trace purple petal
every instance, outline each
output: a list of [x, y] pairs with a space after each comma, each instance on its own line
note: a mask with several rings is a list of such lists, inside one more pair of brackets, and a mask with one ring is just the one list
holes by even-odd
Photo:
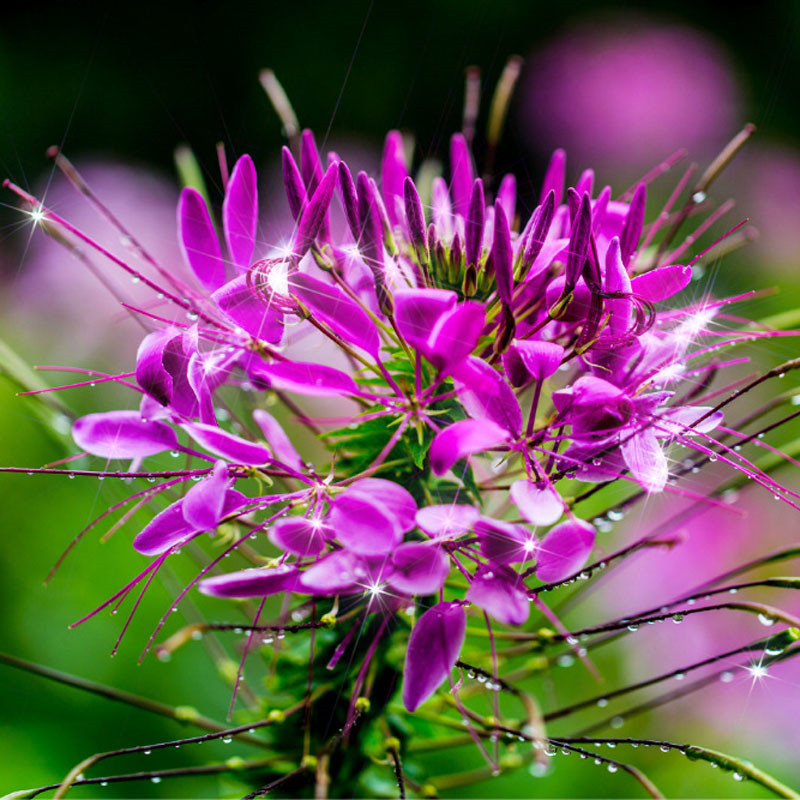
[[668, 298], [680, 291], [688, 285], [691, 279], [691, 267], [680, 265], [667, 265], [634, 277], [631, 281], [631, 289], [634, 294], [652, 302], [658, 302]]
[[430, 608], [419, 618], [409, 638], [403, 676], [403, 703], [408, 711], [413, 712], [432, 695], [448, 677], [458, 658], [466, 634], [466, 614], [462, 606], [449, 602], [442, 602]]
[[504, 371], [508, 380], [514, 388], [522, 387], [530, 378], [530, 375], [524, 363], [517, 350], [516, 344], [513, 340], [509, 347], [501, 356]]
[[402, 133], [395, 130], [388, 133], [386, 137], [382, 162], [382, 189], [386, 204], [388, 216], [392, 226], [397, 225], [398, 221], [395, 209], [397, 199], [403, 198], [404, 182], [408, 175], [406, 166]]
[[516, 205], [516, 179], [514, 175], [510, 173], [505, 175], [502, 179], [496, 195], [496, 202], [502, 206], [508, 221], [513, 223]]
[[352, 552], [340, 550], [325, 556], [301, 574], [298, 589], [313, 595], [328, 595], [342, 593], [364, 592], [370, 585], [377, 585], [392, 569], [382, 560], [376, 565]]
[[585, 192], [591, 197], [593, 191], [595, 176], [593, 169], [586, 169], [580, 176], [575, 186], [575, 190], [580, 197]]
[[551, 583], [560, 581], [579, 571], [586, 562], [594, 546], [595, 538], [595, 528], [585, 521], [576, 519], [566, 521], [553, 528], [543, 539], [537, 554], [536, 577], [544, 583]]
[[213, 454], [235, 463], [254, 466], [267, 464], [272, 462], [271, 452], [264, 446], [254, 443], [210, 425], [199, 423], [192, 423], [183, 426], [189, 435], [204, 448]]
[[357, 175], [358, 215], [361, 233], [359, 242], [359, 248], [366, 262], [377, 278], [383, 264], [383, 228], [377, 200], [377, 192], [368, 175], [362, 171]]
[[282, 518], [274, 524], [269, 532], [269, 538], [275, 545], [284, 550], [302, 557], [317, 555], [325, 549], [328, 541], [334, 537], [333, 530], [319, 520], [312, 520], [302, 517]]
[[292, 217], [297, 220], [307, 200], [307, 192], [299, 169], [289, 148], [285, 146], [282, 149], [282, 165], [284, 185]]
[[508, 564], [529, 561], [533, 559], [538, 543], [535, 537], [523, 527], [515, 524], [486, 517], [482, 517], [475, 523], [475, 532], [480, 541], [481, 552], [491, 561], [497, 564]]
[[136, 358], [136, 381], [142, 389], [164, 406], [169, 404], [172, 396], [173, 388], [172, 376], [165, 368], [163, 362], [164, 349], [167, 342], [176, 335], [175, 331], [170, 329], [165, 329], [151, 333], [146, 336], [139, 345]]
[[264, 409], [254, 409], [252, 413], [253, 418], [258, 425], [277, 460], [295, 470], [300, 472], [303, 468], [303, 463], [299, 455], [277, 419]]
[[178, 441], [175, 431], [167, 424], [157, 421], [144, 421], [138, 411], [112, 411], [86, 415], [76, 420], [72, 429], [73, 439], [81, 449], [100, 457], [114, 459], [138, 459], [179, 447]]
[[622, 227], [621, 236], [621, 256], [623, 264], [627, 267], [640, 239], [643, 227], [646, 201], [646, 187], [645, 183], [639, 183], [636, 187], [631, 201], [629, 210]]
[[448, 471], [456, 461], [466, 456], [481, 452], [505, 443], [511, 438], [507, 430], [487, 419], [467, 419], [459, 421], [437, 433], [430, 447], [430, 459], [433, 472], [438, 475], [442, 475]]
[[190, 267], [202, 286], [209, 291], [213, 291], [223, 284], [226, 278], [225, 267], [216, 231], [202, 195], [190, 186], [182, 190], [178, 205], [178, 222], [179, 242], [184, 260]]
[[485, 325], [485, 309], [483, 304], [473, 301], [466, 301], [440, 316], [433, 328], [423, 351], [428, 359], [438, 368], [442, 370], [452, 367], [460, 367], [461, 363], [475, 348]]
[[529, 604], [522, 580], [519, 575], [509, 568], [501, 565], [486, 565], [478, 569], [465, 596], [466, 600], [477, 605], [500, 622], [505, 624], [520, 625], [527, 620], [529, 613]]
[[548, 526], [554, 524], [562, 516], [565, 506], [558, 493], [551, 487], [547, 485], [538, 485], [532, 481], [524, 479], [513, 482], [510, 488], [511, 499], [525, 518], [533, 525]]
[[494, 268], [498, 295], [505, 306], [511, 306], [513, 290], [513, 269], [512, 260], [513, 256], [511, 246], [509, 222], [502, 204], [496, 202], [495, 206], [494, 229], [494, 235], [492, 253], [492, 261]]
[[477, 265], [481, 255], [485, 214], [485, 201], [483, 183], [480, 178], [476, 178], [472, 187], [468, 211], [465, 222], [465, 248], [467, 265]]
[[308, 396], [327, 397], [358, 394], [358, 387], [349, 375], [337, 369], [323, 365], [306, 362], [283, 361], [269, 364], [262, 362], [253, 365], [249, 373], [252, 377], [264, 380], [274, 389], [294, 392]]
[[439, 289], [400, 289], [393, 293], [395, 316], [395, 322], [402, 336], [410, 346], [423, 352], [427, 352], [426, 343], [437, 320], [456, 305], [457, 295], [454, 291]]
[[551, 342], [532, 340], [515, 340], [513, 346], [520, 357], [525, 367], [532, 377], [540, 381], [552, 376], [558, 369], [564, 354], [564, 348]]
[[389, 510], [377, 499], [366, 493], [348, 490], [331, 502], [331, 510], [327, 522], [335, 532], [337, 537], [346, 548], [361, 555], [381, 555], [391, 552], [402, 539], [402, 533], [398, 530], [395, 519]]
[[398, 533], [402, 534], [414, 529], [417, 506], [411, 494], [396, 482], [378, 478], [365, 478], [350, 484], [348, 494], [356, 492], [373, 496], [380, 502], [393, 519]]
[[551, 190], [546, 196], [539, 208], [536, 219], [526, 243], [523, 258], [523, 273], [527, 272], [542, 250], [552, 223], [555, 205], [555, 193]]
[[338, 172], [337, 164], [330, 165], [311, 198], [302, 210], [297, 227], [294, 250], [296, 258], [302, 257], [312, 246], [322, 227], [332, 199]]
[[451, 137], [450, 148], [451, 172], [451, 191], [453, 199], [453, 212], [466, 216], [470, 200], [470, 196], [475, 175], [469, 148], [463, 135], [457, 132]]
[[211, 298], [222, 311], [238, 326], [255, 338], [272, 343], [279, 343], [283, 332], [283, 316], [262, 297], [253, 286], [248, 284], [248, 276], [244, 273], [223, 286], [213, 293]]
[[380, 347], [380, 341], [376, 326], [364, 310], [352, 300], [338, 287], [326, 283], [303, 273], [293, 273], [289, 279], [291, 291], [306, 308], [313, 313], [317, 320], [327, 325], [345, 341], [360, 348], [377, 359]]
[[[431, 211], [432, 222], [442, 241], [447, 243], [452, 238], [453, 230], [453, 224], [452, 207], [446, 181], [437, 175], [432, 182]], [[429, 230], [429, 245], [431, 245], [431, 239]]]
[[223, 226], [229, 253], [234, 264], [245, 269], [250, 265], [254, 249], [258, 218], [258, 202], [255, 167], [250, 156], [244, 155], [236, 162], [227, 186], [225, 199], [223, 203]]
[[418, 510], [415, 521], [418, 527], [428, 535], [438, 538], [454, 538], [471, 530], [480, 513], [474, 506], [454, 504], [452, 505], [433, 505]]
[[[606, 254], [605, 265], [605, 290], [610, 293], [615, 292], [630, 294], [633, 289], [621, 253], [619, 239], [615, 237], [611, 240]], [[609, 312], [609, 327], [613, 335], [624, 335], [630, 328], [633, 305], [631, 299], [606, 299], [606, 306]]]
[[519, 403], [513, 391], [499, 373], [483, 360], [470, 356], [466, 361], [454, 374], [454, 383], [462, 404], [467, 413], [476, 418], [489, 420], [506, 429], [515, 437], [520, 434], [522, 425], [522, 416]]
[[621, 449], [624, 460], [630, 471], [631, 475], [647, 493], [656, 493], [663, 490], [668, 476], [668, 463], [655, 432], [651, 426], [631, 435], [623, 433], [624, 440]]
[[216, 461], [212, 473], [197, 484], [191, 487], [183, 499], [183, 512], [185, 520], [197, 530], [204, 531], [215, 529], [221, 518], [226, 496], [227, 486], [229, 481], [227, 465], [222, 461]]
[[406, 177], [403, 186], [403, 193], [409, 238], [416, 251], [418, 260], [426, 260], [427, 248], [427, 240], [424, 214], [422, 204], [414, 182], [410, 177]]
[[361, 237], [361, 227], [358, 215], [358, 203], [356, 191], [352, 176], [346, 164], [343, 161], [338, 163], [339, 175], [339, 183], [345, 215], [354, 240], [358, 243]]
[[301, 135], [301, 170], [303, 178], [309, 194], [313, 194], [319, 184], [323, 173], [321, 160], [314, 136], [312, 130], [304, 129]]
[[196, 533], [198, 529], [184, 518], [183, 511], [183, 498], [172, 504], [157, 514], [139, 534], [134, 538], [133, 545], [137, 552], [150, 556], [161, 554], [190, 535]]
[[657, 423], [660, 427], [668, 429], [664, 433], [656, 428], [655, 432], [657, 437], [668, 436], [676, 434], [686, 436], [698, 433], [706, 433], [715, 429], [724, 420], [724, 412], [718, 411], [708, 414], [712, 406], [683, 406], [667, 410]]
[[548, 194], [552, 191], [554, 194], [555, 205], [558, 206], [562, 203], [565, 181], [566, 159], [566, 152], [562, 149], [558, 149], [554, 151], [545, 174], [540, 195], [540, 203], [543, 204]]
[[199, 582], [198, 587], [201, 593], [215, 597], [228, 598], [240, 598], [261, 597], [284, 591], [293, 591], [298, 575], [297, 569], [293, 565], [285, 564], [275, 567], [253, 568], [205, 579]]
[[581, 199], [576, 218], [573, 220], [569, 243], [567, 261], [565, 271], [567, 286], [573, 287], [581, 273], [585, 262], [588, 249], [592, 225], [591, 204], [588, 194], [584, 193]]
[[449, 563], [446, 555], [440, 548], [429, 543], [417, 542], [407, 542], [398, 546], [392, 556], [393, 571], [387, 581], [390, 587], [405, 594], [412, 595], [427, 595], [440, 591], [449, 572]]

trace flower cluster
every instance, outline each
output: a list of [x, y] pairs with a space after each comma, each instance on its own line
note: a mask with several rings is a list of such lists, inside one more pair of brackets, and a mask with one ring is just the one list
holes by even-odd
[[[676, 481], [700, 461], [721, 459], [792, 506], [797, 496], [710, 432], [721, 427], [729, 393], [721, 400], [707, 386], [726, 363], [707, 353], [776, 331], [712, 327], [728, 301], [676, 299], [693, 275], [684, 251], [719, 215], [710, 215], [686, 242], [669, 251], [673, 234], [706, 200], [703, 187], [679, 210], [672, 209], [690, 174], [685, 175], [666, 207], [646, 225], [646, 186], [668, 163], [615, 200], [588, 169], [567, 189], [565, 154], [557, 150], [548, 166], [533, 213], [523, 212], [512, 174], [495, 183], [479, 177], [465, 136], [451, 137], [449, 173], [423, 186], [411, 176], [404, 138], [397, 130], [387, 135], [379, 181], [362, 171], [355, 176], [335, 152], [321, 158], [311, 132], [299, 137], [299, 154], [283, 148], [283, 178], [294, 227], [289, 243], [266, 247], [259, 241], [257, 175], [251, 158], [243, 155], [226, 178], [220, 232], [202, 191], [187, 186], [178, 204], [178, 240], [195, 283], [188, 285], [167, 271], [152, 279], [107, 254], [180, 312], [170, 316], [134, 308], [150, 328], [139, 345], [133, 372], [115, 377], [138, 395], [138, 409], [95, 412], [76, 420], [71, 433], [82, 454], [120, 463], [118, 475], [159, 479], [125, 501], [151, 504], [169, 499], [133, 539], [133, 548], [153, 561], [126, 586], [89, 616], [148, 584], [162, 565], [190, 543], [236, 527], [233, 540], [184, 588], [171, 610], [193, 589], [214, 597], [260, 600], [242, 663], [257, 631], [278, 629], [325, 609], [324, 624], [335, 627], [337, 616], [379, 624], [350, 688], [349, 730], [363, 705], [365, 678], [381, 638], [412, 623], [403, 669], [402, 701], [412, 713], [446, 684], [462, 708], [452, 676], [473, 616], [485, 624], [494, 649], [491, 682], [500, 689], [492, 626], [523, 626], [534, 604], [557, 628], [552, 633], [584, 660], [587, 653], [542, 600], [542, 592], [591, 575], [598, 565], [589, 563], [607, 520], [580, 517], [580, 483], [630, 483], [627, 502], [664, 491], [695, 497]], [[33, 207], [40, 225], [90, 246], [100, 247], [49, 208], [12, 186]], [[188, 456], [188, 468], [166, 472], [146, 468], [147, 460], [169, 451]], [[331, 459], [314, 464], [301, 454], [310, 442], [305, 427], [327, 445]], [[258, 623], [270, 595], [283, 597], [281, 620], [272, 627]], [[225, 571], [222, 559], [246, 544], [251, 568]], [[224, 399], [231, 390], [251, 400], [245, 413], [231, 414]], [[295, 423], [287, 430], [269, 410], [277, 403], [289, 409]], [[352, 645], [353, 627], [340, 639], [332, 664]], [[330, 211], [338, 201], [347, 226], [337, 230]], [[682, 461], [670, 460], [673, 448], [683, 449]], [[319, 416], [320, 401], [333, 413]]]

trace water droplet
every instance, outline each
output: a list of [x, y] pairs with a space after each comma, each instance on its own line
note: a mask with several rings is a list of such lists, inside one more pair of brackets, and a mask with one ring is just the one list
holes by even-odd
[[613, 509], [607, 512], [608, 519], [614, 522], [622, 520], [625, 516], [625, 512], [621, 510], [617, 509]]
[[680, 624], [683, 620], [683, 614], [677, 613], [672, 616], [672, 621], [676, 624]]
[[702, 191], [696, 191], [692, 196], [692, 200], [695, 204], [699, 204], [703, 202], [707, 199], [707, 194]]
[[618, 729], [623, 727], [625, 721], [623, 716], [616, 716], [611, 719], [610, 724], [611, 729]]
[[679, 672], [674, 675], [674, 679], [680, 681], [684, 680], [686, 676], [685, 677], [685, 673], [681, 672]]
[[739, 589], [735, 588], [730, 588], [728, 591], [729, 594], [733, 595], [737, 593]]
[[154, 784], [158, 784], [161, 782], [162, 778], [158, 776], [153, 776], [150, 781]]
[[594, 761], [595, 765], [601, 765], [603, 762], [604, 761], [600, 758], [595, 758]]
[[108, 782], [106, 781], [101, 781], [100, 784], [101, 787], [105, 787], [108, 786]]
[[558, 666], [563, 667], [569, 667], [573, 665], [575, 661], [574, 657], [569, 654], [563, 654], [558, 657], [557, 662]]
[[770, 656], [778, 655], [784, 652], [785, 647], [779, 644], [770, 644], [768, 643], [765, 647], [764, 651], [765, 655]]
[[661, 751], [666, 753], [669, 752], [670, 748], [668, 745], [661, 745], [660, 748]]
[[609, 773], [614, 773], [618, 771], [618, 769], [617, 765], [613, 764], [608, 764], [607, 769]]
[[199, 317], [197, 313], [189, 311], [186, 315], [189, 320], [192, 321], [196, 321]]
[[72, 480], [76, 477], [74, 473], [68, 473], [68, 479]]
[[613, 749], [617, 746], [615, 742], [614, 742], [608, 741], [610, 742], [606, 742], [606, 746], [611, 749]]
[[492, 777], [497, 777], [501, 774], [501, 770], [498, 768], [493, 768], [491, 772]]
[[758, 620], [762, 625], [767, 626], [771, 626], [775, 624], [776, 620], [772, 617], [765, 614], [758, 614]]
[[608, 699], [606, 698], [599, 698], [596, 703], [598, 707], [603, 708], [607, 706], [608, 704]]
[[223, 737], [221, 741], [225, 744], [230, 744], [232, 741], [232, 737]]
[[725, 671], [720, 674], [719, 678], [721, 682], [726, 683], [733, 681], [734, 677], [734, 673], [730, 671]]
[[152, 751], [148, 749], [144, 751], [144, 755], [150, 755]]
[[567, 636], [566, 638], [565, 636], [565, 641], [568, 645], [573, 646], [578, 643], [578, 639], [572, 636]]
[[638, 628], [638, 624], [630, 624], [626, 627], [628, 631], [634, 632], [639, 629]]
[[734, 772], [732, 776], [734, 780], [740, 782], [744, 780], [744, 776], [740, 773], [738, 772]]

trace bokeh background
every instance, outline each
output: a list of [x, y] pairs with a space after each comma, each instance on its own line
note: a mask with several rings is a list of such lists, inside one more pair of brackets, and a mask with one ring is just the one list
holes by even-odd
[[[800, 2], [741, 4], [691, 2], [607, 4], [574, 0], [570, 4], [473, 0], [391, 3], [373, 2], [105, 5], [91, 9], [23, 3], [5, 6], [0, 27], [0, 171], [100, 237], [109, 236], [86, 203], [55, 176], [44, 154], [49, 145], [60, 144], [115, 213], [165, 262], [181, 269], [174, 232], [175, 146], [188, 143], [202, 165], [214, 201], [219, 201], [215, 144], [224, 141], [229, 159], [250, 152], [261, 172], [265, 238], [275, 242], [286, 228], [277, 157], [283, 132], [256, 78], [261, 68], [273, 67], [291, 99], [302, 125], [360, 165], [376, 166], [384, 133], [398, 126], [416, 136], [416, 157], [445, 156], [449, 135], [460, 127], [465, 67], [477, 64], [483, 75], [478, 151], [492, 88], [511, 54], [525, 57], [496, 164], [517, 174], [523, 208], [533, 206], [545, 161], [555, 146], [567, 147], [571, 180], [589, 165], [620, 190], [679, 147], [690, 147], [692, 159], [709, 159], [746, 120], [758, 125], [756, 138], [715, 189], [715, 199], [738, 198], [731, 225], [748, 215], [761, 234], [755, 243], [697, 276], [697, 294], [710, 286], [719, 294], [777, 285], [781, 293], [751, 302], [743, 312], [756, 317], [798, 307], [800, 296]], [[2, 475], [0, 479], [0, 649], [42, 664], [223, 718], [230, 694], [198, 646], [183, 649], [170, 663], [135, 659], [174, 587], [153, 587], [116, 658], [109, 658], [119, 619], [103, 615], [72, 632], [66, 626], [125, 583], [141, 559], [130, 550], [128, 530], [99, 545], [98, 531], [86, 538], [47, 589], [41, 582], [65, 545], [83, 524], [124, 495], [121, 486], [61, 478]], [[28, 363], [123, 369], [133, 363], [138, 330], [84, 266], [33, 230], [7, 193], [0, 204], [0, 337]], [[111, 747], [174, 738], [184, 730], [178, 724], [0, 666], [0, 791], [58, 781], [81, 757]], [[796, 786], [800, 781], [795, 755], [800, 744], [800, 667], [788, 666], [769, 681], [737, 680], [660, 712], [658, 729], [645, 717], [623, 733], [660, 733], [748, 756]], [[749, 492], [742, 500], [744, 522], [715, 513], [704, 518], [701, 545], [631, 566], [628, 594], [598, 593], [598, 616], [650, 599], [654, 585], [668, 595], [703, 578], [702, 566], [733, 563], [797, 538], [797, 516]], [[545, 779], [522, 773], [458, 791], [461, 796], [638, 796], [638, 786], [575, 758], [559, 759]], [[40, 466], [70, 453], [62, 435], [0, 377], [0, 465]], [[643, 639], [601, 657], [610, 680], [640, 678], [690, 659], [699, 643], [726, 643], [759, 631], [738, 620], [714, 629], [686, 620], [680, 647]], [[762, 791], [653, 748], [635, 759], [670, 796], [763, 796]], [[76, 797], [197, 797], [197, 783], [185, 780], [73, 791]], [[237, 745], [207, 744], [149, 757], [160, 765], [175, 766], [246, 751]], [[112, 388], [73, 390], [62, 399], [79, 412], [120, 403]], [[763, 354], [765, 364], [796, 355], [794, 343], [787, 339]], [[121, 295], [140, 298], [142, 289], [100, 267]], [[574, 667], [576, 698], [597, 689]], [[218, 779], [218, 796], [239, 796], [232, 778]], [[646, 524], [658, 505], [626, 523], [628, 531]], [[151, 763], [139, 756], [119, 768], [143, 769]], [[620, 526], [608, 543], [624, 540], [626, 526]]]

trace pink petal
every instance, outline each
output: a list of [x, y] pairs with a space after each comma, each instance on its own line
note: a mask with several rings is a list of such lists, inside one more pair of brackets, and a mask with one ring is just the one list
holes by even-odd
[[223, 208], [223, 226], [229, 253], [234, 265], [247, 269], [251, 262], [255, 244], [258, 219], [258, 200], [255, 168], [249, 155], [244, 155], [236, 162], [228, 183]]
[[461, 605], [444, 601], [430, 608], [420, 617], [411, 633], [408, 644], [403, 676], [403, 702], [407, 710], [413, 712], [433, 694], [449, 675], [457, 660], [464, 641], [466, 629], [466, 613]]
[[482, 517], [475, 523], [475, 532], [480, 541], [481, 552], [492, 562], [498, 564], [508, 564], [529, 561], [533, 560], [538, 543], [534, 536], [521, 526], [515, 524], [486, 517]]
[[551, 525], [558, 521], [564, 511], [564, 504], [559, 495], [553, 488], [547, 485], [538, 485], [532, 481], [524, 479], [513, 482], [510, 488], [511, 499], [523, 515], [531, 524], [545, 526]]
[[202, 286], [209, 291], [214, 291], [225, 283], [226, 273], [218, 238], [205, 201], [200, 193], [190, 187], [185, 187], [181, 194], [178, 206], [178, 222], [179, 242], [184, 260], [190, 267]]
[[212, 596], [226, 598], [240, 598], [261, 597], [283, 591], [293, 591], [298, 575], [296, 568], [292, 565], [287, 564], [279, 566], [249, 569], [205, 579], [197, 585], [201, 593]]
[[142, 420], [139, 411], [112, 411], [86, 415], [76, 420], [72, 430], [73, 439], [80, 448], [94, 455], [112, 459], [138, 459], [172, 449], [176, 449], [179, 445], [175, 431], [163, 422]]
[[438, 433], [431, 444], [430, 459], [433, 472], [438, 475], [443, 475], [461, 458], [493, 448], [505, 443], [511, 438], [507, 430], [488, 420], [468, 419], [457, 422]]
[[454, 538], [471, 530], [480, 513], [475, 507], [468, 505], [451, 504], [453, 505], [438, 505], [428, 506], [417, 511], [415, 520], [418, 527], [430, 536], [441, 538]]
[[544, 583], [558, 582], [577, 572], [586, 562], [594, 546], [595, 538], [595, 530], [593, 526], [581, 520], [576, 519], [566, 521], [553, 528], [543, 539], [537, 554], [536, 577]]
[[454, 383], [464, 409], [474, 418], [489, 420], [504, 428], [515, 437], [520, 434], [522, 425], [522, 416], [519, 403], [513, 391], [500, 374], [486, 362], [476, 357], [468, 357], [466, 361], [454, 374]]
[[412, 595], [425, 595], [437, 592], [442, 588], [449, 571], [449, 564], [446, 554], [439, 548], [429, 543], [415, 542], [408, 542], [398, 546], [392, 554], [392, 562], [394, 569], [387, 581], [390, 587], [405, 594]]
[[652, 302], [658, 302], [666, 299], [677, 293], [687, 286], [691, 279], [691, 267], [680, 265], [667, 265], [634, 277], [631, 281], [631, 289], [634, 294]]
[[393, 292], [395, 320], [400, 332], [408, 344], [418, 350], [424, 347], [437, 320], [446, 312], [451, 310], [456, 305], [457, 295], [454, 291], [439, 289], [401, 289]]
[[302, 517], [289, 517], [277, 521], [269, 531], [269, 539], [277, 546], [284, 550], [302, 557], [316, 555], [322, 552], [325, 548], [329, 539], [333, 539], [334, 533], [332, 529], [318, 520], [312, 520]]
[[252, 413], [253, 418], [258, 425], [277, 460], [297, 471], [302, 471], [303, 463], [299, 455], [277, 419], [264, 409], [254, 409]]
[[462, 361], [467, 358], [476, 346], [485, 324], [485, 310], [483, 304], [472, 301], [466, 301], [440, 316], [436, 322], [426, 343], [424, 353], [431, 362], [440, 369], [447, 369], [460, 366]]
[[465, 599], [481, 608], [503, 624], [521, 625], [527, 620], [529, 613], [529, 603], [521, 578], [510, 568], [498, 565], [489, 565], [479, 568], [470, 584]]
[[382, 192], [386, 202], [387, 211], [391, 225], [395, 226], [399, 223], [395, 209], [396, 205], [396, 199], [402, 199], [404, 191], [404, 181], [408, 174], [407, 172], [402, 134], [398, 131], [390, 131], [386, 137], [382, 162]]
[[327, 397], [358, 394], [358, 387], [349, 375], [337, 369], [319, 364], [304, 362], [283, 361], [267, 364], [263, 362], [255, 363], [249, 373], [251, 377], [265, 380], [273, 389], [289, 391], [308, 396]]
[[205, 531], [214, 529], [220, 520], [225, 501], [227, 486], [229, 482], [227, 464], [221, 460], [214, 464], [213, 472], [197, 484], [191, 487], [183, 499], [183, 512], [185, 520], [197, 530]]
[[338, 540], [348, 549], [360, 555], [382, 555], [390, 552], [402, 540], [402, 533], [398, 531], [395, 519], [388, 509], [378, 500], [364, 493], [347, 491], [331, 502], [331, 510], [327, 522], [335, 532]]
[[622, 435], [625, 440], [621, 446], [622, 454], [632, 476], [647, 493], [656, 493], [663, 490], [668, 476], [668, 463], [655, 432], [651, 426], [636, 433], [631, 436], [625, 428]]
[[380, 348], [380, 342], [376, 326], [368, 314], [338, 287], [326, 283], [303, 273], [295, 273], [290, 276], [290, 290], [304, 306], [310, 310], [317, 320], [327, 325], [345, 341], [360, 348], [377, 359]]
[[513, 346], [530, 375], [538, 381], [543, 380], [553, 375], [558, 369], [564, 354], [564, 348], [552, 342], [529, 340], [514, 340]]
[[211, 297], [218, 307], [237, 325], [253, 337], [272, 343], [279, 343], [283, 332], [283, 315], [275, 308], [270, 306], [268, 302], [251, 284], [246, 274], [239, 276], [216, 290]]
[[414, 528], [417, 509], [417, 505], [411, 494], [396, 482], [378, 478], [364, 478], [351, 484], [347, 490], [348, 494], [355, 492], [371, 495], [379, 500], [392, 517], [399, 533], [406, 533]]
[[255, 466], [262, 465], [272, 462], [271, 452], [265, 447], [259, 444], [251, 442], [214, 426], [200, 423], [184, 424], [185, 429], [194, 440], [211, 453], [235, 463]]

